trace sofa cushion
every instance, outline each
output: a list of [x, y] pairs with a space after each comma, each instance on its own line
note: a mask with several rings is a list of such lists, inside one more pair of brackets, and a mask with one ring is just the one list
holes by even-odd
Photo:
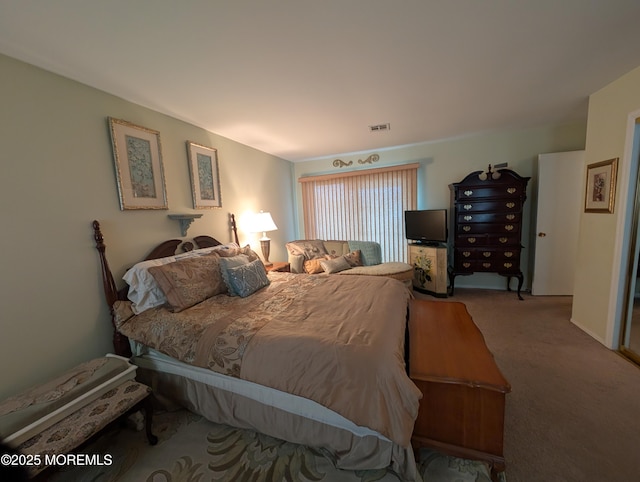
[[323, 258], [327, 253], [323, 240], [298, 240], [296, 241], [292, 241], [286, 244], [286, 248], [291, 255], [302, 255], [307, 260], [319, 258]]
[[386, 262], [373, 266], [367, 266], [355, 267], [341, 272], [338, 274], [351, 275], [385, 276], [403, 281], [411, 281], [413, 278], [413, 266], [409, 264], [401, 262]]
[[349, 252], [349, 247], [347, 241], [333, 240], [324, 241], [324, 246], [328, 254], [336, 257], [341, 256]]
[[380, 264], [382, 261], [381, 248], [379, 243], [371, 241], [354, 241], [350, 240], [348, 243], [350, 251], [361, 250], [361, 258], [363, 266], [371, 266]]

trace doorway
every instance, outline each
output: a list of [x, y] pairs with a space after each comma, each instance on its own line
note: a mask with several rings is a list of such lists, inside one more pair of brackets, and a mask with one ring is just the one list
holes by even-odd
[[640, 118], [636, 118], [632, 152], [635, 174], [635, 189], [634, 193], [633, 208], [631, 216], [631, 227], [629, 237], [629, 250], [627, 272], [625, 283], [625, 300], [619, 346], [619, 350], [622, 354], [636, 363], [640, 364], [640, 262], [640, 137]]

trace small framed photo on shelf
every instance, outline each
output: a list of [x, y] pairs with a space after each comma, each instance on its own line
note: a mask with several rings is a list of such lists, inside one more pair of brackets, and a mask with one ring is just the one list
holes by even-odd
[[117, 185], [121, 210], [148, 209], [168, 209], [159, 132], [139, 126], [123, 120], [108, 118], [114, 157]]
[[196, 209], [209, 209], [222, 208], [220, 183], [217, 153], [216, 149], [198, 144], [187, 140], [187, 147], [193, 198], [193, 207]]
[[600, 213], [613, 213], [614, 209], [616, 184], [617, 169], [618, 157], [604, 161], [587, 165], [586, 191], [585, 204], [585, 212]]

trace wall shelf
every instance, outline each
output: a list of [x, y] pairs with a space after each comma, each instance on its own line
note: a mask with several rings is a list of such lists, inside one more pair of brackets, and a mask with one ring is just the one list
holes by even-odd
[[169, 214], [168, 217], [173, 220], [177, 220], [180, 224], [181, 234], [184, 238], [187, 234], [187, 231], [193, 220], [202, 217], [202, 214]]

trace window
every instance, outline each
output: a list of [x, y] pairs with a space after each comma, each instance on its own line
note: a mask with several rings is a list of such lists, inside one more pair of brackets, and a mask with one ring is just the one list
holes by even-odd
[[305, 239], [348, 240], [377, 241], [381, 244], [383, 261], [407, 261], [406, 241], [404, 233], [404, 210], [416, 210], [417, 198], [417, 169], [420, 164], [409, 164], [398, 166], [301, 178]]

